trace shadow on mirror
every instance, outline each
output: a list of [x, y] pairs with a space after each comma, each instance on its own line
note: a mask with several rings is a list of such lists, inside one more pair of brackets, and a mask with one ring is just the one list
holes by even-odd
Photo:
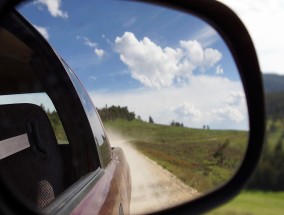
[[183, 203], [213, 190], [225, 183], [230, 179], [241, 163], [248, 141], [248, 118], [245, 95], [236, 65], [229, 50], [221, 36], [209, 25], [199, 18], [180, 12], [145, 4], [119, 1], [80, 2], [80, 9], [76, 1], [66, 1], [54, 7], [43, 1], [36, 1], [23, 6], [19, 10], [47, 40], [76, 73], [86, 89], [96, 107], [106, 129], [108, 138], [112, 147], [122, 147], [129, 165], [132, 184], [130, 210], [131, 214], [139, 214], [159, 210]]

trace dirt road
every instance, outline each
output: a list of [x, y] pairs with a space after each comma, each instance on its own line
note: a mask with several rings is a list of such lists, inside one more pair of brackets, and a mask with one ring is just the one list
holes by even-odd
[[122, 148], [128, 161], [130, 167], [130, 171], [132, 182], [132, 192], [131, 203], [130, 208], [131, 214], [143, 214], [148, 212], [152, 212], [159, 209], [168, 207], [179, 204], [190, 199], [194, 198], [198, 196], [198, 192], [194, 189], [190, 188], [172, 174], [160, 166], [156, 163], [140, 153], [132, 147], [130, 146], [129, 141], [118, 134], [112, 131], [108, 130], [107, 133], [110, 140], [112, 146], [116, 146]]

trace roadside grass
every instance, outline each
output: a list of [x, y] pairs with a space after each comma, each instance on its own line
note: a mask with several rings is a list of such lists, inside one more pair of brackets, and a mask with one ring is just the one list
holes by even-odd
[[247, 144], [247, 137], [248, 133], [244, 131], [226, 130], [215, 130], [195, 129], [183, 127], [170, 126], [148, 123], [138, 120], [129, 121], [117, 119], [118, 120], [104, 122], [107, 131], [110, 129], [114, 130], [129, 139], [132, 145], [136, 147], [141, 152], [175, 175], [188, 185], [196, 189], [201, 193], [206, 192], [219, 186], [230, 178], [234, 173], [242, 160]]
[[269, 215], [277, 215], [284, 214], [284, 192], [272, 192], [252, 191], [244, 191], [230, 202], [216, 209], [205, 214], [208, 215]]
[[[266, 138], [268, 142], [268, 148], [265, 149], [273, 150], [280, 139], [282, 139], [283, 135], [284, 123], [282, 118], [274, 119], [268, 118], [266, 123], [267, 125], [267, 133]], [[283, 149], [284, 147], [284, 141], [283, 143]]]

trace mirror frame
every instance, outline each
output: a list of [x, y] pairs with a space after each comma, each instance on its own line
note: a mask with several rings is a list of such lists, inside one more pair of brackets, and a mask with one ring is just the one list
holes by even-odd
[[[265, 115], [263, 89], [261, 74], [254, 45], [244, 25], [234, 12], [226, 6], [219, 2], [212, 0], [177, 0], [173, 1], [169, 0], [136, 0], [139, 2], [149, 3], [167, 7], [195, 15], [211, 25], [221, 35], [231, 52], [238, 68], [246, 96], [249, 116], [249, 137], [247, 150], [242, 163], [235, 175], [223, 186], [194, 200], [185, 203], [172, 208], [154, 213], [155, 214], [198, 214], [209, 210], [231, 199], [240, 192], [252, 174], [258, 162], [261, 153], [265, 130]], [[30, 209], [26, 208], [23, 203], [16, 201], [16, 199], [6, 186], [0, 183], [1, 194], [0, 195], [0, 211], [5, 214], [15, 213], [19, 212], [24, 213], [31, 213]], [[3, 0], [0, 4], [0, 19], [2, 18], [19, 3], [24, 2], [21, 0]]]

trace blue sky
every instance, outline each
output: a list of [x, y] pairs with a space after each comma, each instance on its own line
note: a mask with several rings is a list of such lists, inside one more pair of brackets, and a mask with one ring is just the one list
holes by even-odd
[[181, 121], [186, 125], [193, 127], [201, 127], [204, 123], [216, 128], [226, 128], [247, 129], [247, 120], [244, 95], [236, 67], [227, 47], [216, 31], [200, 19], [183, 13], [148, 5], [123, 1], [84, 1], [80, 2], [71, 0], [66, 1], [54, 0], [36, 0], [19, 8], [20, 12], [43, 34], [48, 41], [65, 60], [75, 72], [91, 96], [96, 106], [101, 107], [105, 105], [127, 105], [130, 109], [141, 115], [144, 120], [150, 115], [160, 123], [168, 124], [171, 120]]

